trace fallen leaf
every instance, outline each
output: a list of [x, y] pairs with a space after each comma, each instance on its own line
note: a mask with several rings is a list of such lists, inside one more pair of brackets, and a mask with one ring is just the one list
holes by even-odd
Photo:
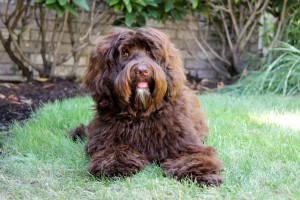
[[217, 86], [217, 88], [224, 88], [224, 82], [219, 82]]
[[19, 98], [15, 95], [10, 95], [9, 94], [8, 99], [14, 101], [19, 101]]
[[44, 82], [48, 81], [48, 78], [36, 78], [35, 80], [40, 82]]
[[242, 75], [246, 77], [247, 75], [248, 77], [248, 70], [246, 69], [244, 70], [243, 71]]
[[55, 86], [55, 84], [49, 83], [51, 84], [47, 84], [42, 87], [45, 89], [50, 88]]
[[32, 99], [21, 99], [20, 101], [23, 103], [30, 105], [32, 105]]
[[1, 83], [0, 85], [6, 87], [6, 88], [10, 88], [17, 89], [18, 87], [19, 86], [9, 83]]

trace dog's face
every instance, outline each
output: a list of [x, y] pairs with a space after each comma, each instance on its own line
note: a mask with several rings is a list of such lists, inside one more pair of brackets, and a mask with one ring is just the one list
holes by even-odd
[[158, 107], [165, 101], [173, 101], [180, 93], [185, 80], [181, 59], [178, 52], [163, 33], [151, 28], [140, 28], [135, 31], [128, 29], [119, 28], [114, 30], [101, 41], [91, 53], [89, 65], [82, 82], [91, 90], [93, 98], [99, 105], [104, 107], [113, 102], [120, 107], [122, 112], [127, 111], [131, 113], [141, 112], [145, 112], [151, 107]]

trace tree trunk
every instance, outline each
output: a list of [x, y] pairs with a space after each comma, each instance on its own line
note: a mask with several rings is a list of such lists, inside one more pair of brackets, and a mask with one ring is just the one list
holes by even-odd
[[31, 81], [33, 78], [33, 71], [30, 71], [28, 66], [24, 65], [24, 62], [17, 57], [13, 51], [11, 47], [11, 43], [12, 41], [10, 37], [6, 40], [7, 41], [1, 40], [4, 47], [10, 58], [18, 67], [22, 72], [22, 74], [25, 78], [26, 76], [27, 81]]
[[235, 45], [232, 51], [232, 57], [233, 65], [233, 69], [236, 74], [240, 74], [241, 72], [240, 59], [240, 55], [241, 51], [240, 53], [238, 49]]
[[39, 76], [42, 78], [49, 78], [51, 73], [51, 70], [52, 62], [50, 62], [46, 60], [45, 60], [43, 64], [43, 69], [40, 73], [39, 71]]

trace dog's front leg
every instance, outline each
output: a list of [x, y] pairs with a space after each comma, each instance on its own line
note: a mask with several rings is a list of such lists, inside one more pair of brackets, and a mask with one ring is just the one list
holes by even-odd
[[179, 155], [175, 158], [170, 158], [165, 160], [161, 165], [163, 170], [166, 175], [174, 177], [178, 179], [189, 178], [196, 181], [201, 185], [206, 185], [210, 186], [215, 185], [219, 186], [222, 182], [222, 178], [219, 174], [221, 167], [221, 162], [216, 158], [214, 149], [211, 147], [200, 146], [197, 152], [189, 153], [184, 153]]
[[120, 145], [116, 146], [110, 147], [109, 148], [96, 152], [92, 154], [91, 159], [88, 166], [88, 171], [92, 174], [96, 176], [104, 175], [109, 177], [114, 176], [130, 176], [134, 174], [138, 171], [142, 169], [144, 165], [149, 163], [145, 155], [142, 154], [127, 145]]

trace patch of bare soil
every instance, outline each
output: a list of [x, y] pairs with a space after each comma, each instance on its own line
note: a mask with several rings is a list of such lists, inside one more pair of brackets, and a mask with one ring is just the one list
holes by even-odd
[[82, 95], [86, 95], [89, 93], [80, 87], [80, 84], [75, 82], [61, 79], [56, 79], [52, 81], [41, 82], [39, 81], [35, 81], [20, 83], [0, 83], [0, 128], [8, 125], [14, 120], [23, 120], [29, 117], [31, 113], [43, 103], [60, 99]]

